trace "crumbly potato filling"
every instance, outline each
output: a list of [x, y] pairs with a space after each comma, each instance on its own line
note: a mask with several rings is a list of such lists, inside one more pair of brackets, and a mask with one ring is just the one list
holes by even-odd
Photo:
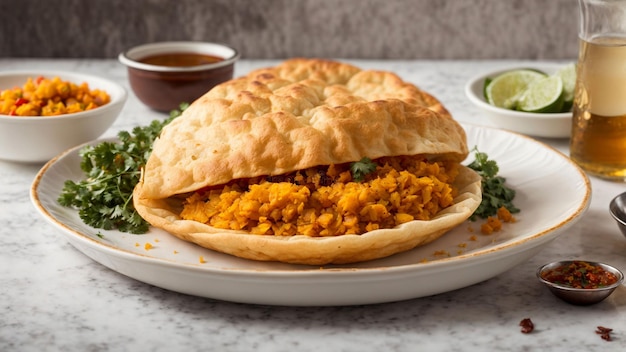
[[348, 164], [334, 165], [312, 168], [285, 175], [236, 180], [226, 185], [205, 189], [194, 193], [186, 199], [181, 215], [183, 219], [198, 221], [217, 228], [247, 231], [254, 234], [263, 235], [292, 236], [297, 234], [311, 236], [335, 236], [347, 234], [360, 234], [382, 228], [390, 228], [414, 220], [429, 220], [440, 211], [452, 204], [457, 190], [451, 185], [458, 174], [459, 164], [450, 162], [430, 162], [421, 156], [387, 157], [375, 160], [377, 166], [375, 171], [367, 175], [362, 182], [354, 182]]

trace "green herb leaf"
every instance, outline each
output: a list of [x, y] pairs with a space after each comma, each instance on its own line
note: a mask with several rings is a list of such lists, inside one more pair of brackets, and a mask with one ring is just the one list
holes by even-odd
[[520, 211], [512, 202], [516, 194], [515, 190], [505, 186], [506, 180], [503, 176], [498, 176], [499, 168], [496, 162], [489, 159], [487, 154], [479, 151], [476, 146], [473, 148], [475, 160], [467, 166], [477, 172], [482, 178], [482, 202], [469, 219], [473, 221], [479, 217], [484, 219], [485, 218], [496, 215], [499, 208], [504, 207], [511, 213], [519, 213]]
[[350, 163], [350, 169], [353, 180], [357, 182], [360, 182], [364, 180], [366, 175], [375, 171], [377, 166], [371, 159], [367, 157], [363, 157], [362, 159], [357, 162]]
[[80, 152], [81, 160], [80, 167], [85, 174], [86, 178], [78, 182], [67, 180], [57, 201], [63, 206], [76, 208], [81, 219], [84, 223], [93, 227], [107, 230], [116, 229], [125, 232], [140, 234], [148, 231], [149, 225], [135, 210], [132, 200], [132, 193], [141, 176], [141, 168], [145, 165], [152, 150], [152, 146], [154, 141], [164, 127], [177, 117], [187, 108], [188, 104], [182, 103], [179, 110], [173, 110], [168, 118], [164, 120], [155, 120], [146, 126], [133, 128], [132, 132], [122, 131], [118, 133], [119, 142], [102, 142], [96, 145], [83, 147]]

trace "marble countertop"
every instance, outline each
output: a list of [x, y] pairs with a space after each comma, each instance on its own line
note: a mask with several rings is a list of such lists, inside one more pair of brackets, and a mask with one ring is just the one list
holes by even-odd
[[[626, 190], [626, 184], [609, 182], [591, 177], [593, 193], [590, 207], [579, 222], [520, 266], [484, 282], [451, 292], [402, 302], [357, 306], [325, 307], [288, 307], [239, 304], [179, 294], [133, 280], [91, 260], [73, 247], [36, 212], [29, 198], [30, 185], [42, 165], [0, 162], [0, 314], [0, 351], [182, 351], [205, 350], [228, 351], [415, 351], [467, 351], [582, 350], [587, 351], [622, 350], [626, 349], [626, 289], [623, 285], [603, 303], [585, 307], [573, 306], [558, 300], [535, 280], [535, 271], [540, 265], [553, 260], [572, 258], [604, 261], [626, 271], [626, 242], [608, 212], [608, 202], [616, 195]], [[517, 61], [364, 61], [346, 60], [363, 68], [377, 68], [393, 71], [437, 96], [460, 122], [490, 125], [464, 96], [463, 86], [469, 78], [480, 71], [526, 63]], [[125, 69], [114, 60], [82, 60], [0, 59], [0, 71], [33, 68], [76, 71], [100, 75], [119, 82], [129, 89], [129, 99], [116, 123], [104, 136], [113, 138], [119, 130], [127, 130], [162, 116], [144, 107], [130, 91]], [[242, 60], [237, 64], [236, 75], [241, 75], [253, 68], [270, 65], [276, 62]], [[519, 321], [530, 317], [536, 325], [533, 334], [521, 334]], [[598, 325], [613, 328], [612, 341], [607, 342], [594, 332]], [[546, 143], [567, 154], [568, 140], [544, 139]]]

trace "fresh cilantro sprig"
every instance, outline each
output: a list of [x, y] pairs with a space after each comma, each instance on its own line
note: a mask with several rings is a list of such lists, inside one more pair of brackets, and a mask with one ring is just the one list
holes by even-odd
[[63, 206], [76, 208], [81, 219], [84, 223], [93, 227], [107, 230], [116, 229], [125, 232], [140, 234], [148, 231], [149, 225], [135, 210], [132, 200], [132, 193], [141, 176], [141, 168], [145, 165], [152, 150], [153, 142], [159, 135], [163, 127], [177, 117], [187, 108], [188, 104], [182, 103], [178, 110], [173, 110], [168, 118], [164, 120], [155, 120], [146, 126], [133, 127], [132, 132], [122, 131], [118, 133], [119, 142], [102, 142], [98, 144], [84, 147], [79, 153], [81, 157], [80, 168], [85, 173], [86, 179], [76, 182], [68, 179], [57, 201]]
[[476, 220], [477, 217], [484, 218], [495, 215], [500, 207], [505, 207], [510, 213], [518, 213], [520, 210], [512, 204], [516, 194], [515, 190], [510, 188], [505, 185], [506, 180], [503, 176], [498, 176], [499, 168], [495, 160], [489, 160], [487, 153], [479, 151], [477, 147], [473, 147], [475, 160], [467, 166], [476, 171], [482, 178], [482, 202], [470, 218], [472, 220]]
[[367, 157], [363, 157], [362, 159], [356, 162], [350, 163], [350, 170], [353, 180], [357, 182], [360, 182], [364, 180], [366, 175], [375, 171], [377, 166], [371, 159]]

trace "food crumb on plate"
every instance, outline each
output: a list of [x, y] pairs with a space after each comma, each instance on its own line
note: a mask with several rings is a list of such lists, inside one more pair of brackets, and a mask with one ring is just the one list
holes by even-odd
[[444, 250], [438, 250], [433, 253], [434, 256], [448, 256], [449, 258], [450, 254], [448, 251]]
[[516, 218], [512, 215], [508, 209], [504, 207], [500, 207], [497, 212], [496, 216], [489, 216], [486, 220], [486, 222], [481, 225], [481, 233], [486, 234], [484, 235], [489, 235], [502, 229], [503, 223], [511, 223], [516, 222]]

